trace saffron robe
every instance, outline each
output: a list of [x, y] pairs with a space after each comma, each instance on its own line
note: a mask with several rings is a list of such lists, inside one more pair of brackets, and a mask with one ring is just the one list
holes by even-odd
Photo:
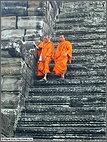
[[[42, 49], [38, 50], [38, 55], [39, 59], [41, 54], [41, 60], [39, 62], [37, 74], [37, 76], [42, 76], [46, 73], [50, 73], [49, 66], [49, 64], [54, 56], [54, 44], [50, 41], [46, 42], [44, 41], [37, 46]], [[46, 55], [46, 58], [44, 63], [43, 60]]]
[[[56, 59], [55, 65], [53, 69], [53, 71], [54, 71], [56, 75], [60, 75], [66, 72], [67, 68], [67, 63], [69, 59], [69, 63], [71, 64], [72, 52], [72, 43], [68, 41], [64, 41], [60, 42], [60, 43], [57, 47], [56, 54], [55, 52], [54, 62]], [[67, 56], [66, 57], [62, 56], [66, 53], [67, 53]]]

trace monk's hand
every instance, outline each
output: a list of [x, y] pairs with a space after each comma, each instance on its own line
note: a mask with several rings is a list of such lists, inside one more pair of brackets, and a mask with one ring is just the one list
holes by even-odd
[[43, 59], [43, 61], [44, 63], [46, 59], [46, 55]]
[[67, 53], [66, 53], [62, 56], [66, 57], [67, 55]]
[[57, 60], [56, 58], [55, 63]]

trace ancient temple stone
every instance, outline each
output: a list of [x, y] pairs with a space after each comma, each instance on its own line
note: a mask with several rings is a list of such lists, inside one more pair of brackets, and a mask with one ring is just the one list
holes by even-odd
[[[1, 81], [2, 90], [1, 94], [2, 102], [1, 100], [2, 108], [2, 122], [4, 123], [2, 127], [2, 137], [13, 137], [14, 135], [14, 131], [17, 126], [17, 123], [20, 117], [22, 108], [24, 107], [24, 102], [25, 98], [27, 98], [29, 90], [32, 85], [33, 84], [36, 77], [37, 63], [37, 51], [34, 47], [32, 43], [32, 41], [36, 41], [37, 45], [38, 44], [42, 41], [43, 36], [45, 33], [49, 34], [52, 32], [53, 26], [52, 22], [48, 23], [47, 21], [49, 17], [47, 16], [52, 12], [50, 11], [54, 11], [55, 6], [48, 10], [47, 4], [46, 3], [48, 2], [32, 1], [27, 1], [23, 2], [15, 1], [2, 1], [2, 6], [1, 13], [2, 11], [2, 16], [1, 21], [2, 19], [1, 28], [2, 31], [1, 36], [1, 50], [2, 48], [1, 56], [2, 54], [1, 63], [2, 65], [1, 70], [2, 74]], [[54, 18], [50, 20], [55, 20], [56, 16], [57, 13], [58, 15], [58, 9], [57, 4], [55, 1], [56, 9], [54, 14], [54, 12], [52, 13], [53, 17]], [[49, 6], [52, 3], [48, 3]], [[45, 22], [45, 18], [47, 19]], [[45, 23], [46, 21], [47, 25]], [[47, 9], [47, 14], [46, 12]], [[8, 111], [8, 116], [7, 114]]]
[[15, 16], [12, 16], [8, 17], [1, 17], [1, 30], [7, 30], [12, 29], [16, 29], [16, 17]]
[[[2, 89], [3, 87], [2, 96], [2, 112], [5, 117], [3, 120], [7, 126], [11, 124], [10, 123], [7, 118], [7, 111], [4, 109], [11, 108], [14, 120], [14, 137], [30, 137], [37, 141], [44, 140], [48, 141], [53, 140], [63, 141], [68, 140], [72, 141], [74, 140], [97, 141], [106, 141], [106, 119], [105, 115], [106, 111], [106, 90], [105, 86], [106, 82], [105, 78], [106, 58], [106, 33], [105, 26], [106, 28], [105, 13], [106, 4], [104, 1], [100, 1], [64, 2], [59, 5], [56, 1], [48, 1], [40, 3], [30, 2], [28, 0], [27, 7], [27, 16], [18, 16], [16, 24], [18, 28], [24, 30], [24, 35], [22, 44], [19, 44], [21, 48], [16, 44], [13, 46], [15, 41], [11, 44], [3, 40], [2, 49]], [[72, 41], [72, 47], [73, 51], [71, 64], [67, 63], [67, 71], [65, 75], [66, 80], [60, 81], [58, 76], [53, 73], [54, 61], [50, 63], [51, 74], [48, 75], [48, 82], [41, 82], [36, 78], [38, 57], [37, 56], [37, 52], [32, 45], [33, 39], [38, 45], [42, 40], [43, 33], [47, 33], [51, 36], [50, 40], [55, 44], [55, 50], [60, 41], [58, 36], [61, 34], [65, 34], [66, 40]], [[7, 133], [7, 128], [4, 124], [2, 134], [9, 136], [9, 134], [13, 137], [13, 130], [11, 133]], [[42, 12], [46, 15], [44, 16], [37, 15], [37, 11]], [[18, 83], [19, 81], [19, 91], [12, 91], [18, 87]], [[19, 57], [21, 60], [21, 65], [18, 61]], [[20, 57], [16, 54], [21, 52]], [[7, 83], [11, 82], [10, 88]], [[10, 49], [14, 47], [14, 51]], [[21, 79], [17, 79], [20, 75]], [[10, 110], [8, 115], [11, 115]], [[57, 15], [59, 11], [60, 15]], [[15, 61], [12, 61], [13, 57]], [[18, 82], [15, 85], [14, 82]], [[17, 56], [17, 60], [15, 56]]]

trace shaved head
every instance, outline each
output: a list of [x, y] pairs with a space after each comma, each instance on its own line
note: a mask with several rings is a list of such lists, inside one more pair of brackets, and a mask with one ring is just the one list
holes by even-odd
[[48, 35], [44, 35], [44, 41], [47, 42], [49, 41], [49, 36]]
[[59, 38], [61, 42], [64, 41], [65, 41], [65, 39], [64, 35], [59, 35]]

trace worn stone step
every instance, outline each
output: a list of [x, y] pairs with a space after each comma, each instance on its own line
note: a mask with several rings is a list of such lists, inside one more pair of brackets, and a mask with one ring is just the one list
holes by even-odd
[[[105, 29], [97, 30], [89, 30], [91, 31], [87, 30], [82, 30], [84, 29], [80, 30], [73, 30], [75, 29], [71, 30], [72, 29], [68, 30], [64, 30], [66, 31], [62, 30], [56, 31], [55, 35], [61, 35], [59, 34], [68, 35], [79, 35], [77, 34], [82, 35], [96, 34], [101, 34], [106, 33], [106, 30]], [[101, 39], [105, 40], [105, 37], [104, 37]], [[98, 41], [100, 38], [99, 36]], [[82, 38], [81, 41], [82, 43]], [[79, 39], [78, 41], [80, 41]], [[76, 40], [75, 39], [75, 41], [76, 41]]]
[[[77, 41], [77, 40], [81, 42], [82, 40], [82, 42], [85, 41], [90, 41], [90, 42], [94, 40], [98, 40], [99, 38], [99, 40], [104, 39], [106, 39], [106, 34], [104, 33], [100, 34], [94, 33], [96, 34], [92, 33], [94, 34], [87, 34], [89, 35], [83, 34], [78, 35], [74, 34], [68, 35], [66, 34], [65, 36], [66, 40], [71, 41], [72, 39], [73, 42]], [[51, 38], [51, 42], [52, 40], [55, 44], [55, 42], [59, 42], [59, 34], [58, 36], [56, 31], [56, 35], [55, 33], [54, 37]], [[63, 30], [57, 30], [60, 32], [61, 31], [62, 33]], [[70, 29], [69, 28], [69, 30], [70, 30]], [[99, 47], [98, 46], [98, 48], [99, 48]], [[83, 49], [83, 48], [82, 47], [82, 49]]]
[[49, 115], [50, 114], [44, 115], [37, 115], [31, 114], [33, 115], [29, 114], [31, 115], [23, 115], [23, 118], [22, 116], [18, 117], [20, 118], [20, 121], [29, 122], [29, 123], [32, 122], [63, 122], [68, 123], [74, 121], [72, 122], [77, 121], [86, 121], [90, 122], [88, 121], [93, 122], [105, 122], [106, 117], [105, 116], [104, 114], [98, 113], [100, 114], [95, 115], [97, 114], [93, 115], [74, 115], [76, 114], [69, 115], [65, 115], [61, 114], [57, 115], [59, 114], [55, 115], [57, 114]]
[[[80, 13], [76, 11], [74, 12], [73, 13], [71, 9], [71, 12], [67, 12], [59, 14], [57, 17], [57, 19], [71, 18], [77, 18], [75, 17], [80, 18], [86, 18], [90, 16], [90, 13], [88, 11], [82, 12], [80, 12]], [[94, 9], [95, 14], [99, 13], [104, 15], [105, 14], [105, 10], [103, 9], [104, 10], [101, 9], [100, 8], [98, 13], [97, 9]]]
[[[55, 134], [49, 134], [51, 133], [47, 134], [43, 135], [44, 134], [37, 136], [35, 136], [35, 134], [31, 132], [32, 133], [27, 134], [29, 133], [25, 134], [27, 133], [24, 134], [20, 132], [18, 132], [18, 137], [24, 137], [25, 139], [25, 136], [29, 138], [31, 137], [32, 139], [32, 136], [35, 141], [45, 140], [49, 142], [52, 140], [52, 141], [55, 140], [60, 141], [58, 140], [62, 141], [66, 140], [66, 141], [70, 140], [68, 141], [81, 140], [79, 141], [84, 140], [104, 140], [105, 142], [106, 138], [105, 135], [101, 134], [102, 135], [95, 135], [95, 136], [92, 134], [57, 134], [53, 135]], [[17, 134], [16, 132], [16, 136], [17, 138]]]
[[[106, 68], [106, 64], [104, 63], [92, 63], [88, 62], [84, 62], [80, 64], [76, 63], [74, 64], [70, 63], [72, 64], [67, 64], [67, 65], [68, 70], [72, 70], [70, 71], [75, 70], [77, 69], [78, 70], [90, 71], [94, 71], [96, 69], [105, 69]], [[51, 67], [53, 69], [55, 64], [51, 63], [49, 66], [51, 70]], [[71, 61], [72, 63], [72, 60]]]
[[[86, 129], [85, 131], [83, 126], [81, 130], [80, 127], [78, 127], [75, 129], [74, 127], [73, 131], [71, 127], [70, 130], [66, 130], [64, 129], [63, 131], [63, 127], [61, 128], [57, 128], [56, 126], [56, 130], [55, 128], [52, 129], [49, 129], [48, 133], [47, 130], [50, 127], [47, 127], [46, 131], [42, 128], [35, 129], [38, 127], [35, 128], [35, 126], [33, 131], [32, 129], [34, 128], [29, 129], [31, 130], [26, 129], [24, 133], [24, 129], [22, 129], [26, 127], [21, 128], [20, 126], [19, 128], [16, 132], [16, 138], [17, 136], [20, 137], [24, 137], [25, 139], [25, 136], [29, 138], [32, 138], [33, 136], [33, 139], [38, 140], [43, 139], [41, 140], [46, 140], [44, 139], [48, 140], [52, 139], [53, 140], [66, 140], [64, 139], [72, 141], [73, 140], [95, 140], [93, 139], [97, 140], [95, 139], [99, 140], [102, 139], [100, 140], [104, 140], [106, 139], [105, 134], [105, 128], [102, 128], [102, 130], [99, 126], [99, 128], [92, 129], [94, 128], [89, 128], [89, 130]], [[78, 130], [79, 128], [79, 131], [76, 132], [76, 130]], [[53, 129], [54, 129], [54, 131], [52, 131]], [[81, 132], [81, 133], [78, 132], [82, 131]], [[35, 134], [36, 132], [36, 136]]]
[[[82, 42], [78, 41], [80, 42], [74, 41], [73, 41], [71, 37], [71, 40], [69, 40], [72, 44], [73, 50], [74, 48], [77, 49], [82, 49], [80, 48], [86, 49], [88, 46], [91, 50], [93, 47], [93, 49], [97, 48], [98, 49], [102, 48], [100, 49], [105, 49], [106, 48], [105, 44], [106, 45], [105, 39], [102, 43], [102, 40], [98, 39], [100, 40], [91, 40], [91, 42], [89, 41]], [[55, 42], [53, 41], [55, 48], [57, 47], [60, 42]]]
[[94, 102], [94, 104], [91, 103], [90, 105], [89, 103], [85, 104], [81, 102], [71, 101], [70, 103], [64, 104], [59, 104], [61, 103], [54, 105], [56, 104], [36, 104], [32, 105], [32, 103], [28, 104], [26, 104], [25, 108], [26, 109], [22, 111], [22, 115], [23, 113], [22, 117], [28, 115], [28, 116], [31, 115], [40, 115], [38, 114], [45, 115], [58, 115], [56, 114], [61, 115], [78, 115], [76, 116], [81, 115], [96, 115], [100, 113], [103, 114], [106, 112], [106, 107], [105, 103], [102, 103], [102, 106], [100, 102], [100, 105], [96, 104], [96, 106]]
[[36, 88], [40, 87], [41, 88], [42, 87], [43, 88], [47, 86], [48, 84], [49, 88], [53, 86], [55, 87], [59, 86], [63, 87], [61, 86], [69, 86], [67, 87], [79, 85], [81, 86], [84, 85], [88, 86], [89, 84], [89, 86], [93, 84], [96, 85], [102, 85], [100, 84], [105, 85], [106, 84], [106, 80], [100, 78], [95, 80], [93, 80], [93, 77], [89, 79], [85, 78], [84, 79], [82, 78], [83, 76], [82, 77], [78, 79], [74, 79], [70, 80], [71, 79], [66, 79], [63, 81], [53, 80], [55, 79], [51, 80], [52, 75], [50, 76], [48, 76], [48, 80], [45, 82], [40, 82], [39, 80], [35, 80], [34, 85], [33, 84], [32, 88]]
[[45, 135], [46, 137], [47, 133], [49, 135], [64, 134], [91, 134], [95, 135], [97, 134], [101, 135], [105, 135], [105, 129], [107, 128], [103, 127], [99, 127], [95, 128], [97, 127], [92, 128], [90, 127], [86, 128], [82, 127], [78, 127], [74, 128], [70, 127], [58, 127], [52, 126], [54, 127], [29, 127], [31, 128], [25, 127], [18, 127], [16, 131], [23, 132], [27, 132], [25, 133], [31, 132], [36, 134], [36, 136]]
[[63, 87], [63, 88], [58, 86], [57, 88], [54, 88], [54, 86], [50, 88], [46, 87], [48, 88], [42, 88], [41, 90], [37, 88], [31, 88], [30, 91], [30, 96], [31, 94], [35, 96], [36, 95], [41, 94], [42, 95], [46, 95], [47, 93], [47, 95], [51, 94], [54, 95], [59, 94], [62, 93], [60, 94], [64, 93], [66, 94], [67, 93], [72, 93], [70, 94], [77, 93], [84, 93], [82, 94], [87, 93], [105, 93], [105, 86], [100, 85], [102, 86], [100, 87], [101, 86], [97, 87], [94, 85], [90, 86], [92, 85], [88, 86], [84, 86], [78, 87], [78, 86], [74, 88], [75, 87]]
[[[76, 27], [74, 28], [79, 27], [80, 27], [80, 25], [80, 23], [76, 23], [72, 25], [72, 24], [65, 23], [61, 24], [59, 23], [55, 23], [54, 27], [55, 31], [57, 29], [64, 29], [66, 26], [66, 29], [70, 29]], [[86, 28], [99, 28], [97, 27], [102, 28], [100, 27], [105, 28], [106, 27], [106, 23], [97, 23], [99, 24], [91, 23], [93, 24], [87, 23], [83, 23], [81, 26], [82, 26]]]
[[[91, 53], [90, 50], [87, 50], [86, 53], [84, 53], [85, 51], [85, 48], [84, 51], [84, 52], [79, 51], [81, 52], [78, 51], [79, 49], [74, 50], [77, 52], [73, 53], [75, 52], [72, 53], [72, 58], [71, 59], [72, 63], [74, 63], [75, 64], [80, 62], [81, 63], [85, 62], [84, 63], [86, 62], [87, 64], [87, 62], [92, 63], [103, 63], [101, 62], [105, 63], [106, 59], [106, 57], [105, 52], [107, 51], [103, 50], [102, 49], [102, 53], [100, 55], [100, 51], [95, 53], [94, 49]], [[54, 63], [54, 59], [50, 62], [53, 63]], [[96, 49], [97, 51], [99, 50], [97, 49]]]
[[27, 122], [25, 122], [21, 121], [23, 122], [20, 121], [17, 126], [18, 127], [47, 127], [45, 126], [51, 127], [56, 126], [57, 127], [61, 126], [65, 127], [63, 126], [68, 127], [81, 127], [79, 126], [84, 127], [106, 127], [106, 123], [102, 122], [86, 122], [88, 121], [80, 122], [75, 121], [73, 122], [67, 122], [69, 123], [65, 122], [67, 123], [63, 122], [29, 122], [31, 123]]
[[[73, 41], [72, 42], [70, 41], [72, 40], [67, 40], [69, 41], [73, 44], [72, 45], [72, 52], [74, 48], [75, 50], [78, 49], [78, 50], [85, 49], [91, 49], [89, 50], [93, 49], [91, 50], [98, 49], [96, 50], [102, 49], [106, 49], [106, 43], [105, 45], [104, 41], [102, 46], [102, 40], [101, 43], [99, 39], [99, 41], [93, 40], [92, 42], [88, 42], [84, 43], [86, 42], [81, 43], [83, 42], [78, 43]], [[57, 47], [60, 42], [53, 41], [55, 49], [55, 51]], [[71, 37], [71, 39], [72, 39], [72, 38]]]
[[[59, 80], [58, 79], [61, 77], [56, 75], [55, 75], [52, 69], [50, 70], [51, 72], [49, 75], [48, 73], [47, 80], [45, 83], [49, 81], [53, 81], [53, 79], [54, 77], [54, 80], [58, 80], [59, 81], [56, 82], [60, 82], [59, 85], [62, 86], [60, 85], [64, 86], [64, 84], [63, 82], [67, 82], [65, 81], [70, 82], [67, 80], [72, 80], [76, 79], [77, 81], [74, 82], [74, 81], [70, 84], [66, 83], [68, 84], [65, 83], [65, 86], [69, 86], [68, 87], [71, 85], [75, 86], [76, 85], [86, 85], [86, 86], [91, 84], [91, 83], [95, 85], [101, 84], [101, 81], [104, 86], [105, 82], [105, 72], [103, 69], [102, 72], [94, 71], [95, 70], [91, 71], [91, 70], [87, 72], [85, 71], [79, 70], [79, 71], [75, 69], [72, 69], [71, 72], [67, 70], [66, 74], [65, 75], [65, 80]], [[38, 80], [41, 78], [37, 78]]]
[[28, 96], [25, 101], [25, 103], [29, 104], [33, 105], [31, 104], [42, 103], [41, 105], [48, 102], [48, 103], [52, 104], [60, 102], [58, 103], [62, 102], [63, 103], [68, 103], [68, 104], [73, 101], [82, 101], [80, 102], [83, 103], [92, 103], [94, 104], [99, 103], [103, 103], [101, 104], [105, 103], [105, 100], [106, 98], [102, 96], [100, 97], [93, 96], [91, 97], [85, 97], [84, 95], [84, 98], [80, 97], [82, 98], [77, 98], [78, 99], [76, 100], [76, 98], [73, 97], [72, 99], [72, 97], [62, 96], [42, 96], [44, 97], [40, 96], [36, 96], [34, 97]]

